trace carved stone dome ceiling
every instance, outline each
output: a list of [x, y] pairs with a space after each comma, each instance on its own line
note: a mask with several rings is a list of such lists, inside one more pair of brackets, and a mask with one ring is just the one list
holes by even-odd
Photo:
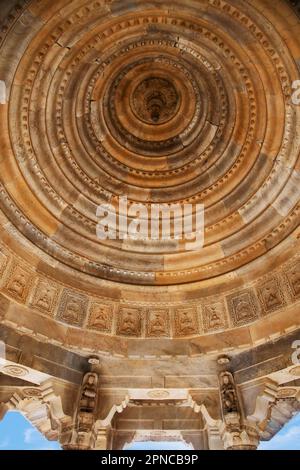
[[[283, 330], [295, 325], [294, 308], [300, 296], [299, 226], [300, 204], [299, 141], [300, 108], [291, 103], [292, 81], [299, 79], [299, 21], [287, 2], [281, 1], [280, 13], [271, 1], [248, 0], [148, 1], [24, 0], [13, 6], [1, 31], [0, 77], [8, 87], [7, 105], [1, 105], [0, 207], [1, 227], [0, 267], [2, 296], [5, 301], [6, 321], [72, 347], [80, 346], [93, 350], [128, 352], [135, 338], [190, 338], [210, 342], [212, 350], [225, 347], [225, 330], [229, 329], [237, 344], [245, 344], [277, 332], [279, 319], [284, 318]], [[109, 202], [117, 205], [118, 197], [127, 195], [129, 203], [205, 204], [205, 247], [197, 252], [187, 252], [179, 241], [149, 244], [116, 240], [101, 241], [96, 237], [97, 205]]]

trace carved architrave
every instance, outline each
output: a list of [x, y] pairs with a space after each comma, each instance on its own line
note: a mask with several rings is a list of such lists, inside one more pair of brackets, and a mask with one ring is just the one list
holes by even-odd
[[49, 440], [56, 440], [63, 444], [70, 439], [73, 426], [72, 418], [64, 413], [62, 405], [62, 401], [60, 396], [56, 395], [53, 389], [51, 380], [49, 380], [37, 387], [28, 387], [22, 388], [12, 396], [7, 405], [9, 410], [16, 410], [24, 414], [29, 421]]

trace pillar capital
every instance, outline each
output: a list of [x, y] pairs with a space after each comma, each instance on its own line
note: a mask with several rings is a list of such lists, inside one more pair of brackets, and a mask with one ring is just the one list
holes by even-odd
[[226, 425], [224, 422], [221, 429], [221, 435], [224, 445], [224, 450], [256, 450], [259, 444], [259, 435], [257, 427], [250, 426], [244, 423], [237, 426], [232, 425]]

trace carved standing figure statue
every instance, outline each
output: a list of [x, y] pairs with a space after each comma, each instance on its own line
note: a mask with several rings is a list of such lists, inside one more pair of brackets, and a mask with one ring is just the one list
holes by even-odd
[[81, 395], [80, 404], [79, 409], [80, 407], [80, 412], [87, 412], [89, 413], [94, 411], [96, 403], [97, 385], [97, 375], [98, 374], [90, 373], [86, 375], [82, 388], [82, 392]]
[[224, 414], [233, 413], [233, 412], [238, 413], [238, 402], [237, 395], [232, 374], [229, 372], [223, 372], [220, 376], [220, 385], [221, 385], [220, 389], [222, 401], [222, 405]]

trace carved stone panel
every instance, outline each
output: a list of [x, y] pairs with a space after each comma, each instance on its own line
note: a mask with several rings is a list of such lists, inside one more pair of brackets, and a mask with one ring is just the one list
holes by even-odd
[[283, 307], [285, 303], [284, 297], [279, 283], [276, 278], [272, 278], [264, 283], [260, 286], [259, 286], [257, 290], [260, 301], [263, 308], [263, 312], [267, 313], [277, 309]]
[[147, 312], [147, 336], [151, 336], [155, 337], [160, 336], [169, 336], [170, 332], [169, 321], [169, 311], [166, 309], [152, 309]]
[[227, 297], [228, 306], [234, 326], [238, 326], [243, 325], [251, 322], [255, 320], [259, 317], [258, 308], [257, 304], [256, 304], [253, 292], [250, 290], [245, 290], [238, 294], [234, 294]]
[[198, 324], [197, 313], [196, 309], [191, 307], [192, 308], [187, 308], [177, 309], [175, 312], [175, 332], [177, 336], [184, 336], [198, 334], [199, 330]]
[[113, 319], [113, 305], [104, 304], [94, 302], [91, 306], [89, 320], [88, 324], [88, 328], [108, 333], [111, 332]]
[[5, 289], [8, 294], [15, 299], [22, 302], [25, 302], [28, 296], [32, 280], [32, 273], [26, 270], [26, 268], [13, 264], [10, 270], [6, 284]]
[[293, 298], [300, 298], [300, 261], [299, 261], [293, 265], [286, 273], [286, 275], [289, 287]]
[[86, 296], [82, 295], [70, 290], [65, 289], [62, 296], [58, 311], [57, 318], [62, 321], [71, 325], [78, 326], [83, 326], [84, 320], [86, 316], [87, 310], [88, 300]]
[[118, 324], [117, 333], [121, 335], [130, 336], [140, 336], [141, 332], [141, 313], [139, 309], [133, 308], [121, 307], [118, 314]]
[[211, 331], [221, 330], [227, 328], [228, 324], [227, 316], [226, 312], [226, 308], [223, 302], [222, 301], [214, 303], [208, 305], [204, 305], [202, 311], [202, 315], [204, 330], [205, 334]]
[[7, 265], [8, 261], [8, 257], [0, 248], [0, 277], [2, 276]]
[[32, 301], [32, 305], [43, 313], [48, 314], [52, 314], [57, 302], [59, 291], [58, 286], [45, 280], [39, 279], [36, 285], [36, 287]]

